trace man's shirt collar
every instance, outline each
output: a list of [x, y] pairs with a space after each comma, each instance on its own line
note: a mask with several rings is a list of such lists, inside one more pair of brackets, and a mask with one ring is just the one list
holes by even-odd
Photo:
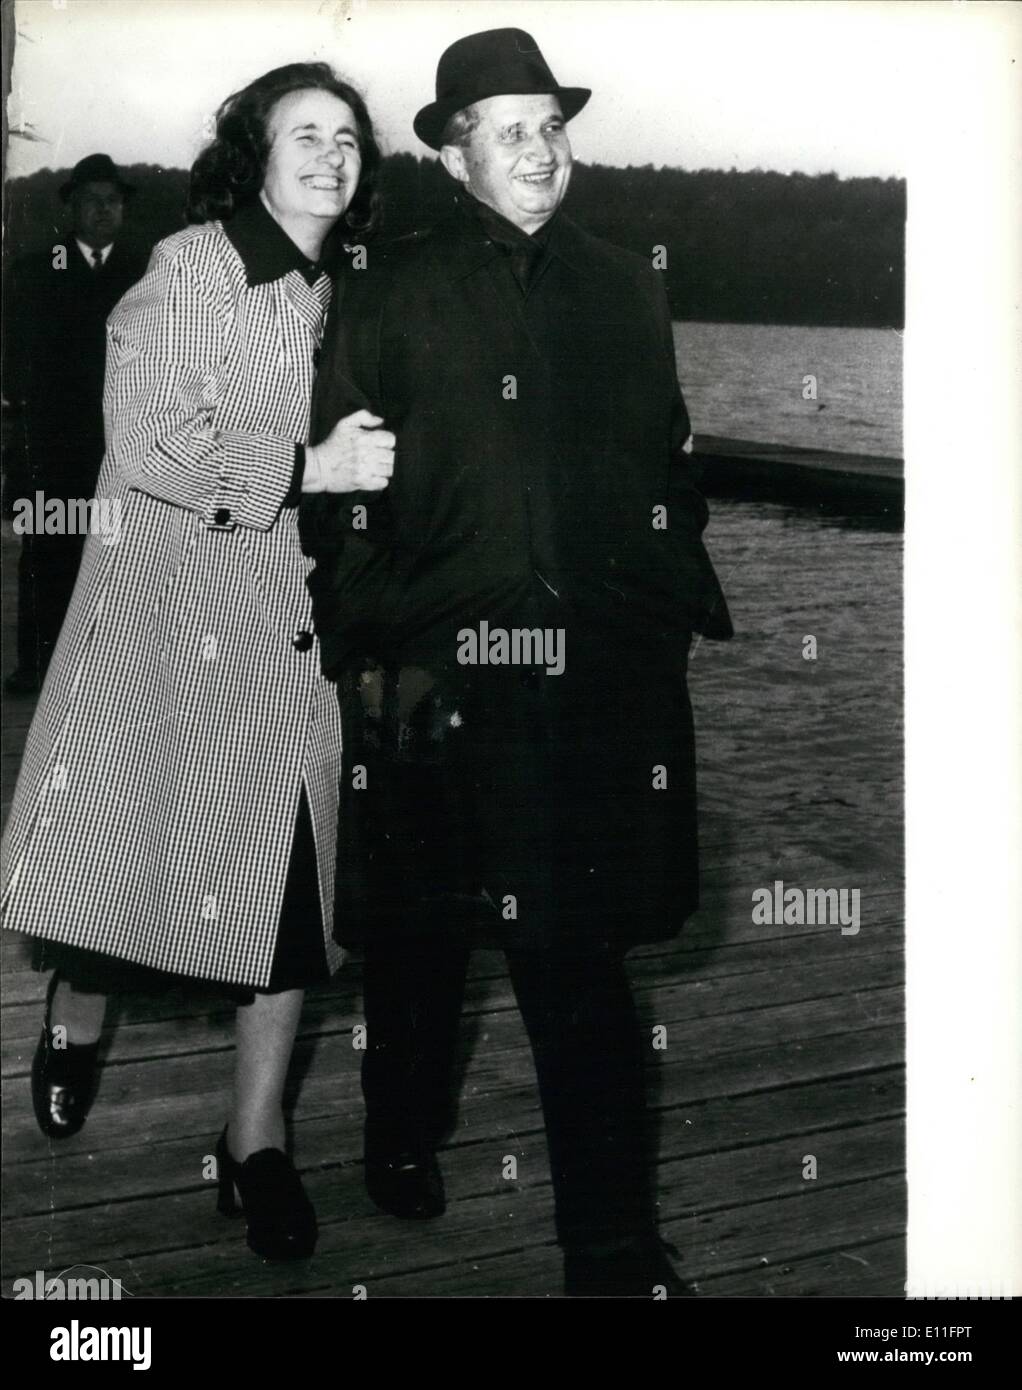
[[556, 219], [556, 213], [535, 234], [529, 234], [486, 203], [482, 202], [464, 188], [459, 187], [456, 193], [456, 199], [465, 212], [475, 217], [482, 226], [488, 237], [498, 245], [503, 247], [542, 246], [547, 242], [552, 222]]
[[75, 238], [77, 244], [85, 261], [91, 269], [95, 267], [94, 256], [94, 251], [98, 249], [101, 259], [101, 264], [105, 265], [113, 248], [113, 242], [109, 243], [105, 246], [100, 248], [93, 248], [79, 239]]
[[589, 275], [596, 273], [590, 257], [585, 254], [583, 235], [560, 208], [536, 233], [531, 236], [488, 205], [482, 203], [460, 186], [456, 192], [456, 201], [463, 218], [470, 219], [474, 225], [481, 228], [489, 241], [505, 250], [538, 246], [551, 255], [558, 257], [581, 274]]
[[242, 260], [249, 286], [269, 284], [295, 270], [301, 273], [310, 287], [324, 272], [341, 238], [335, 234], [340, 230], [335, 226], [324, 242], [323, 253], [318, 262], [311, 261], [288, 235], [257, 196], [240, 207], [223, 225], [224, 232]]

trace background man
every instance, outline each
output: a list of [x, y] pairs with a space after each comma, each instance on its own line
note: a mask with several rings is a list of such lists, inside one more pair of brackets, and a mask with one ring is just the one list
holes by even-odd
[[[59, 192], [70, 213], [69, 234], [54, 248], [23, 258], [10, 266], [5, 300], [4, 395], [11, 409], [6, 432], [9, 447], [5, 465], [5, 500], [8, 511], [18, 498], [79, 499], [91, 498], [104, 451], [102, 410], [106, 317], [123, 294], [144, 273], [145, 261], [120, 241], [125, 203], [132, 191], [107, 154], [91, 154], [79, 162]], [[38, 690], [62, 624], [77, 575], [84, 539], [82, 535], [23, 535], [19, 562], [17, 668], [5, 684], [10, 694], [31, 694]]]
[[[365, 940], [367, 1182], [376, 1204], [406, 1218], [438, 1215], [445, 1203], [435, 1150], [449, 1120], [459, 1015], [470, 944], [501, 944], [531, 1043], [542, 1098], [568, 1293], [650, 1296], [657, 1285], [684, 1292], [656, 1237], [645, 1141], [642, 1048], [622, 959], [629, 946], [672, 936], [697, 904], [694, 744], [684, 673], [692, 632], [729, 638], [731, 619], [700, 536], [708, 515], [684, 454], [690, 426], [678, 384], [664, 287], [649, 262], [592, 238], [559, 212], [572, 170], [566, 123], [588, 101], [588, 89], [559, 87], [529, 34], [505, 28], [462, 38], [440, 57], [436, 100], [417, 114], [415, 128], [457, 182], [456, 209], [446, 222], [349, 271], [327, 330], [314, 409], [313, 441], [357, 406], [371, 408], [397, 436], [393, 477], [360, 494], [305, 500], [305, 541], [319, 561], [311, 580], [326, 671], [343, 676], [344, 771], [338, 918], [343, 941]], [[540, 664], [463, 664], [465, 632], [482, 626], [555, 634], [566, 659], [561, 675]]]

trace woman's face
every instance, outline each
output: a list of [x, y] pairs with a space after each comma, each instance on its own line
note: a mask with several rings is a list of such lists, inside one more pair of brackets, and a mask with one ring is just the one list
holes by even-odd
[[355, 116], [348, 104], [331, 93], [316, 88], [289, 93], [272, 107], [267, 125], [270, 148], [262, 192], [273, 213], [283, 225], [295, 219], [321, 218], [330, 223], [336, 222], [348, 208], [357, 189], [362, 163]]

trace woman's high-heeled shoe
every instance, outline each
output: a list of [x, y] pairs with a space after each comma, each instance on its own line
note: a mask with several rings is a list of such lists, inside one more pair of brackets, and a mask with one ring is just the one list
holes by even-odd
[[227, 1146], [226, 1127], [217, 1143], [218, 1209], [224, 1215], [238, 1215], [238, 1198], [247, 1223], [247, 1243], [252, 1250], [265, 1258], [278, 1259], [305, 1258], [314, 1252], [318, 1232], [315, 1213], [293, 1164], [281, 1150], [269, 1147], [253, 1153], [240, 1163], [231, 1156]]
[[47, 991], [43, 1030], [32, 1062], [31, 1085], [33, 1108], [40, 1128], [47, 1137], [55, 1139], [67, 1138], [79, 1131], [84, 1124], [95, 1094], [99, 1043], [54, 1045], [50, 1016], [53, 997], [60, 977], [55, 971]]

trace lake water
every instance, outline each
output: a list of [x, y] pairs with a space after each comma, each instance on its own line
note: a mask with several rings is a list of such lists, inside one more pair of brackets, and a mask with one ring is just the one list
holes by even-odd
[[[897, 330], [675, 322], [674, 328], [679, 375], [696, 434], [866, 454], [902, 457], [902, 334]], [[816, 400], [803, 400], [803, 377], [816, 377]]]

